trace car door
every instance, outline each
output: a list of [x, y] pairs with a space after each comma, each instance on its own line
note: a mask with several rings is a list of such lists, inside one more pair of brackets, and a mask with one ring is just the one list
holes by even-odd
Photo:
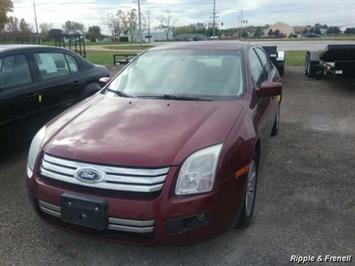
[[0, 57], [0, 125], [4, 126], [20, 119], [24, 119], [39, 111], [38, 100], [36, 96], [36, 80], [33, 74], [29, 58], [27, 53], [13, 53], [11, 54]]
[[271, 130], [269, 134], [269, 119], [267, 110], [269, 102], [270, 102], [270, 98], [266, 97], [261, 97], [257, 95], [257, 91], [263, 83], [268, 79], [267, 74], [264, 69], [258, 55], [254, 49], [249, 49], [249, 60], [252, 79], [253, 85], [253, 91], [256, 96], [255, 115], [255, 124], [258, 136], [261, 141], [262, 149], [264, 149], [269, 139], [271, 132]]
[[61, 109], [66, 108], [74, 104], [80, 98], [80, 94], [84, 86], [83, 77], [78, 64], [73, 56], [60, 51], [38, 51], [33, 54], [33, 58], [39, 78], [42, 95], [43, 109], [50, 109], [57, 108]]
[[[270, 59], [267, 55], [264, 50], [259, 47], [258, 46], [255, 50], [260, 60], [266, 74], [268, 82], [269, 81], [280, 82], [281, 80], [277, 70], [275, 68]], [[277, 110], [278, 112], [279, 104], [281, 99], [280, 96], [274, 96], [272, 97], [267, 97], [267, 104], [265, 112], [266, 112], [266, 116], [268, 117], [268, 130], [271, 132], [275, 119]]]

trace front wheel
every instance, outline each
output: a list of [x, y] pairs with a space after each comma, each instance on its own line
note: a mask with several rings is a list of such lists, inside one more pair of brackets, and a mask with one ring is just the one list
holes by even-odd
[[247, 179], [247, 189], [246, 191], [242, 209], [239, 219], [236, 225], [236, 228], [246, 228], [250, 226], [253, 216], [255, 204], [257, 181], [258, 164], [256, 159], [253, 159], [250, 165], [250, 167]]

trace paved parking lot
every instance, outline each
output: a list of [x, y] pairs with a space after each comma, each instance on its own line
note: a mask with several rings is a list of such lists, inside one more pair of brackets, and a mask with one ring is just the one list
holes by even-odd
[[256, 208], [256, 218], [252, 226], [244, 231], [231, 231], [218, 238], [194, 246], [149, 248], [124, 246], [69, 234], [45, 224], [34, 214], [27, 198], [25, 187], [25, 175], [26, 147], [15, 148], [0, 155], [0, 265], [240, 265], [282, 265], [289, 264], [289, 257], [294, 254], [305, 255], [355, 255], [355, 173], [355, 81], [333, 80], [307, 80], [303, 77], [301, 68], [293, 67], [287, 69], [284, 80], [284, 100], [281, 123], [281, 130], [279, 136], [273, 139], [259, 181]]

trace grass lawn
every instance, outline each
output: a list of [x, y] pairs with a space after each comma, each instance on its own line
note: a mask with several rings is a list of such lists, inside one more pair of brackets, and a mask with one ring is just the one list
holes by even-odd
[[113, 56], [114, 52], [100, 51], [87, 51], [87, 54], [86, 59], [95, 64], [109, 65], [113, 65]]
[[285, 59], [286, 63], [286, 65], [291, 66], [304, 66], [304, 63], [306, 51], [286, 51]]
[[[125, 54], [125, 52], [124, 51], [120, 52], [116, 52], [112, 51], [113, 52], [105, 51], [87, 51], [87, 59], [93, 63], [98, 64], [108, 65], [112, 65], [113, 63], [113, 54]], [[286, 54], [286, 65], [291, 66], [303, 66], [304, 64], [305, 55], [306, 51], [287, 51]]]
[[[113, 54], [127, 54], [127, 52], [123, 51], [111, 51], [113, 52], [107, 51], [87, 51], [87, 54], [86, 59], [95, 64], [99, 64], [103, 65], [112, 66], [113, 64]], [[137, 53], [139, 52], [138, 50]]]
[[148, 49], [154, 47], [151, 45], [142, 45], [144, 46], [134, 44], [132, 45], [103, 45], [104, 48], [115, 50], [143, 50]]

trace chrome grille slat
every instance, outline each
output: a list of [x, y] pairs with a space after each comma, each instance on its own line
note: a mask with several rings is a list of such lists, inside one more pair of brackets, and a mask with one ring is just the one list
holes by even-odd
[[130, 232], [137, 233], [148, 233], [153, 232], [154, 228], [155, 227], [136, 227], [126, 226], [111, 224], [109, 224], [108, 227], [108, 229], [118, 231]]
[[49, 162], [60, 165], [65, 167], [65, 166], [73, 168], [87, 168], [94, 167], [104, 172], [112, 174], [124, 175], [124, 174], [136, 176], [147, 176], [147, 177], [163, 175], [168, 173], [169, 169], [170, 168], [152, 169], [143, 169], [127, 168], [107, 166], [94, 164], [85, 163], [62, 159], [45, 154], [43, 159], [48, 162]]
[[58, 206], [42, 201], [39, 201], [40, 206], [44, 207], [51, 210], [58, 212], [61, 212], [61, 208]]
[[42, 168], [46, 169], [46, 170], [54, 172], [61, 173], [68, 175], [70, 175], [74, 176], [75, 170], [73, 169], [63, 167], [43, 161], [42, 164]]
[[148, 220], [144, 221], [134, 220], [123, 219], [115, 218], [109, 218], [109, 223], [113, 224], [122, 225], [131, 226], [146, 227], [153, 226], [154, 224], [154, 220]]
[[43, 201], [39, 201], [39, 206], [41, 211], [47, 214], [60, 218], [61, 216], [61, 209], [60, 207]]
[[[77, 185], [97, 188], [111, 190], [133, 192], [142, 192], [146, 193], [160, 191], [163, 186], [169, 170], [169, 168], [151, 169], [141, 169], [118, 167], [99, 165], [79, 162], [55, 157], [45, 154], [42, 160], [42, 163], [40, 168], [40, 172], [42, 176], [60, 181]], [[103, 176], [103, 181], [96, 183], [87, 183], [75, 178], [75, 174], [78, 169], [83, 169], [88, 168], [98, 170]]]
[[146, 184], [156, 184], [161, 183], [165, 181], [166, 176], [155, 177], [151, 178], [134, 177], [128, 176], [121, 176], [106, 174], [106, 176], [105, 180], [108, 181], [122, 183], [129, 183]]
[[[107, 229], [117, 231], [119, 231], [137, 233], [150, 233], [154, 231], [154, 220], [133, 220], [109, 217], [108, 220], [108, 225]], [[61, 208], [58, 206], [39, 200], [38, 203], [41, 211], [45, 213], [56, 217], [59, 218], [61, 217]]]

